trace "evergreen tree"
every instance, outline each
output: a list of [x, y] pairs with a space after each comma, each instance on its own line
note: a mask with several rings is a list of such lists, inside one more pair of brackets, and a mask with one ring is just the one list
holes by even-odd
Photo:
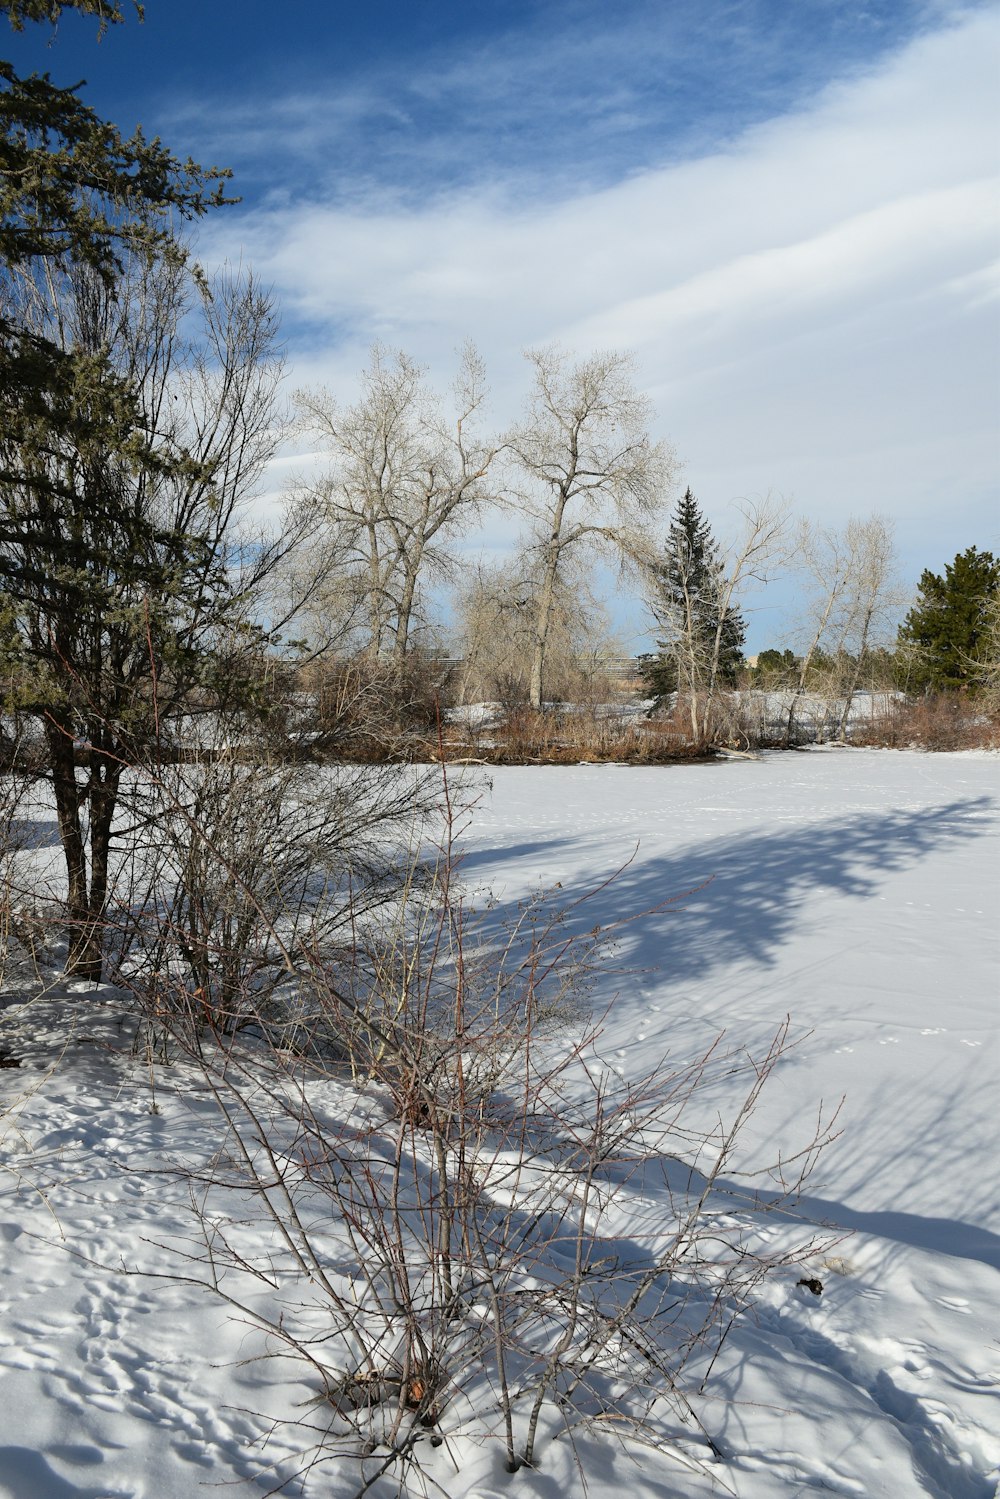
[[755, 685], [781, 687], [794, 685], [800, 666], [799, 660], [789, 648], [781, 650], [770, 648], [759, 653], [753, 671], [753, 680]]
[[746, 625], [738, 609], [721, 607], [721, 589], [723, 562], [718, 545], [689, 487], [677, 505], [668, 533], [663, 560], [655, 570], [652, 609], [665, 637], [657, 642], [658, 652], [643, 659], [644, 676], [652, 692], [658, 696], [678, 690], [694, 693], [705, 687], [734, 683], [741, 667]]
[[[128, 140], [49, 76], [19, 77], [9, 63], [0, 62], [0, 648], [9, 708], [33, 716], [42, 729], [67, 876], [68, 972], [99, 979], [109, 891], [109, 857], [122, 774], [159, 741], [165, 711], [181, 711], [193, 684], [212, 684], [214, 663], [253, 570], [267, 570], [269, 547], [246, 565], [229, 535], [229, 520], [272, 450], [271, 401], [276, 371], [272, 309], [250, 281], [212, 288], [190, 268], [171, 216], [193, 217], [217, 200], [221, 175], [178, 161], [139, 133]], [[26, 21], [56, 22], [64, 8], [99, 17], [102, 25], [122, 21], [121, 0], [0, 0], [15, 30]]]
[[908, 686], [935, 691], [977, 687], [985, 681], [989, 672], [990, 621], [1000, 593], [1000, 562], [989, 552], [970, 547], [947, 565], [942, 576], [925, 569], [921, 577], [917, 598], [899, 629], [898, 644]]
[[[75, 442], [135, 446], [142, 435], [133, 394], [99, 352], [69, 348], [31, 327], [24, 316], [25, 283], [43, 267], [56, 276], [86, 265], [109, 286], [128, 253], [140, 252], [182, 261], [186, 254], [172, 231], [173, 217], [194, 218], [221, 201], [226, 171], [207, 170], [175, 158], [156, 140], [147, 141], [140, 130], [127, 139], [80, 100], [78, 87], [58, 87], [47, 74], [21, 77], [9, 62], [0, 59], [0, 432], [5, 440], [0, 455], [0, 473], [14, 479], [11, 463], [24, 440], [33, 441], [40, 429]], [[97, 17], [101, 29], [124, 20], [120, 0], [0, 0], [0, 12], [18, 32], [26, 21], [56, 24], [65, 9]]]

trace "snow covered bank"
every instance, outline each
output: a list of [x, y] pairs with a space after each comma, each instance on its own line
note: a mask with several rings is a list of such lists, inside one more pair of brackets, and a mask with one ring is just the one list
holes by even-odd
[[[759, 1047], [787, 1012], [801, 1040], [762, 1099], [746, 1138], [752, 1162], [809, 1133], [819, 1100], [845, 1098], [842, 1137], [823, 1155], [801, 1211], [851, 1233], [806, 1271], [823, 1285], [817, 1296], [792, 1267], [767, 1284], [752, 1314], [740, 1317], [717, 1365], [702, 1415], [722, 1456], [697, 1472], [669, 1454], [593, 1439], [554, 1444], [539, 1471], [506, 1475], [497, 1453], [451, 1431], [432, 1468], [447, 1493], [472, 1499], [583, 1493], [580, 1459], [591, 1495], [667, 1499], [731, 1492], [741, 1499], [788, 1499], [811, 1491], [897, 1499], [993, 1499], [1000, 1473], [1000, 1206], [995, 1185], [1000, 1131], [1000, 949], [997, 916], [1000, 759], [989, 755], [942, 756], [835, 750], [702, 766], [493, 770], [466, 838], [465, 880], [508, 903], [557, 882], [567, 903], [623, 867], [579, 918], [606, 924], [647, 911], [625, 929], [596, 1006], [619, 994], [599, 1041], [602, 1056], [629, 1077], [662, 1051], [693, 1057], [720, 1028], [734, 1041]], [[156, 1170], [172, 1160], [200, 1161], [218, 1145], [218, 1112], [192, 1074], [133, 1053], [116, 995], [60, 994], [4, 1015], [2, 1037], [23, 1064], [0, 1072], [3, 1099], [20, 1101], [6, 1123], [0, 1184], [0, 1497], [23, 1499], [184, 1499], [220, 1483], [236, 1494], [264, 1494], [295, 1468], [293, 1432], [270, 1432], [265, 1417], [300, 1412], [315, 1391], [287, 1365], [255, 1361], [263, 1341], [193, 1284], [121, 1274], [122, 1267], [165, 1275], [176, 1269], [177, 1238], [191, 1233], [187, 1182]], [[319, 1468], [284, 1491], [334, 1497], [358, 1492], [358, 1468]], [[734, 1101], [722, 1076], [700, 1102], [706, 1118]], [[779, 1248], [792, 1223], [764, 1216], [758, 1230]], [[653, 1179], [634, 1214], [669, 1210]], [[272, 1231], [249, 1221], [248, 1237]]]

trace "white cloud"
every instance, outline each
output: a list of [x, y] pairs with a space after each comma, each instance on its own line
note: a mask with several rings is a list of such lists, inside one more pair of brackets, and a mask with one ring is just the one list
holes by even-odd
[[[836, 520], [874, 507], [895, 516], [911, 574], [971, 544], [996, 545], [998, 525], [989, 508], [995, 483], [997, 171], [994, 92], [1000, 17], [978, 10], [915, 42], [877, 70], [826, 89], [809, 108], [753, 128], [730, 148], [702, 159], [638, 173], [612, 187], [548, 203], [518, 202], [516, 184], [436, 198], [416, 211], [376, 202], [340, 209], [313, 203], [245, 216], [239, 227], [246, 257], [275, 285], [291, 319], [289, 355], [296, 383], [327, 382], [348, 398], [372, 338], [401, 345], [446, 379], [457, 347], [472, 336], [488, 359], [500, 420], [510, 416], [523, 385], [520, 349], [555, 338], [572, 348], [635, 347], [665, 434], [687, 460], [687, 478], [715, 520], [732, 496], [773, 489], [794, 495], [802, 507]], [[235, 256], [232, 220], [205, 249]]]

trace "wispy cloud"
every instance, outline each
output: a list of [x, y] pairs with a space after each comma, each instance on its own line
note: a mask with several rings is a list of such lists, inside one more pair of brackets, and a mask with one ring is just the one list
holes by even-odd
[[700, 0], [696, 6], [644, 0], [550, 0], [528, 6], [491, 7], [489, 26], [474, 31], [467, 11], [449, 33], [404, 49], [388, 27], [375, 56], [341, 49], [332, 61], [330, 41], [297, 58], [294, 84], [262, 63], [254, 91], [227, 92], [224, 72], [209, 95], [174, 103], [177, 126], [196, 135], [209, 155], [232, 162], [250, 193], [310, 189], [344, 205], [376, 185], [412, 204], [429, 191], [516, 179], [522, 196], [597, 189], [639, 170], [694, 157], [738, 138], [748, 127], [802, 106], [832, 80], [865, 71], [932, 23], [937, 8], [927, 0], [814, 0], [791, 6], [784, 0]]
[[428, 191], [419, 202], [386, 186], [358, 186], [348, 201], [317, 186], [312, 196], [217, 221], [204, 250], [214, 256], [243, 252], [275, 285], [285, 308], [296, 380], [326, 382], [349, 397], [372, 338], [402, 345], [445, 380], [460, 342], [471, 335], [486, 354], [495, 389], [498, 421], [510, 417], [523, 384], [522, 347], [555, 339], [574, 349], [633, 346], [667, 435], [685, 458], [689, 480], [719, 525], [733, 496], [777, 489], [831, 522], [875, 508], [899, 517], [905, 564], [912, 576], [970, 544], [995, 545], [997, 326], [997, 143], [991, 129], [1000, 17], [977, 8], [921, 34], [862, 69], [853, 63], [806, 102], [751, 124], [709, 150], [539, 195], [533, 166]]
[[[68, 15], [56, 47], [32, 59], [65, 79], [92, 76], [92, 103], [127, 127], [137, 118], [183, 153], [233, 164], [244, 203], [204, 225], [203, 258], [250, 261], [280, 295], [292, 381], [328, 384], [349, 400], [372, 338], [403, 346], [445, 384], [458, 346], [470, 335], [482, 347], [492, 377], [498, 425], [511, 418], [524, 388], [523, 347], [557, 339], [571, 348], [634, 347], [665, 434], [687, 461], [687, 476], [720, 529], [733, 496], [777, 489], [831, 522], [875, 507], [896, 516], [910, 576], [972, 543], [1000, 547], [996, 515], [998, 288], [996, 72], [1000, 56], [1000, 15], [984, 0], [503, 0], [309, 7], [309, 21], [274, 23], [270, 0], [243, 0], [237, 29], [224, 8], [174, 0], [94, 47], [93, 28]], [[14, 39], [9, 55], [38, 46], [29, 34]]]

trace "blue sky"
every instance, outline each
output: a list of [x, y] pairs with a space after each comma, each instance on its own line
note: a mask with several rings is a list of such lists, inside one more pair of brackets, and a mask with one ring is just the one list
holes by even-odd
[[[331, 0], [147, 0], [145, 24], [112, 28], [97, 46], [94, 23], [66, 16], [51, 46], [37, 27], [1, 49], [20, 66], [47, 68], [60, 83], [87, 79], [86, 99], [125, 129], [138, 122], [181, 154], [232, 167], [242, 202], [202, 227], [199, 251], [207, 261], [248, 259], [280, 297], [292, 385], [323, 383], [349, 401], [372, 339], [403, 347], [446, 385], [458, 346], [471, 337], [486, 357], [499, 425], [511, 418], [524, 391], [523, 348], [556, 340], [569, 349], [631, 348], [657, 413], [656, 434], [671, 441], [718, 534], [726, 535], [732, 500], [778, 491], [801, 512], [833, 525], [878, 509], [895, 519], [905, 579], [973, 544], [998, 549], [998, 203], [1000, 19], [994, 7], [886, 0], [542, 0], [341, 4]], [[763, 646], [791, 628], [776, 590], [751, 628], [751, 646]], [[296, 459], [276, 463], [268, 486], [275, 497]], [[499, 551], [509, 542], [509, 520], [480, 540]]]
[[643, 168], [703, 154], [755, 124], [800, 106], [831, 80], [868, 69], [941, 16], [918, 0], [695, 0], [483, 0], [340, 3], [336, 0], [287, 0], [281, 11], [260, 0], [149, 0], [144, 24], [111, 28], [95, 48], [95, 22], [67, 14], [55, 34], [34, 27], [12, 43], [17, 61], [52, 70], [61, 82], [86, 76], [88, 99], [125, 127], [137, 122], [183, 150], [234, 166], [248, 205], [270, 194], [306, 193], [342, 201], [378, 189], [412, 201], [428, 190], [515, 180], [541, 196], [606, 185]]

